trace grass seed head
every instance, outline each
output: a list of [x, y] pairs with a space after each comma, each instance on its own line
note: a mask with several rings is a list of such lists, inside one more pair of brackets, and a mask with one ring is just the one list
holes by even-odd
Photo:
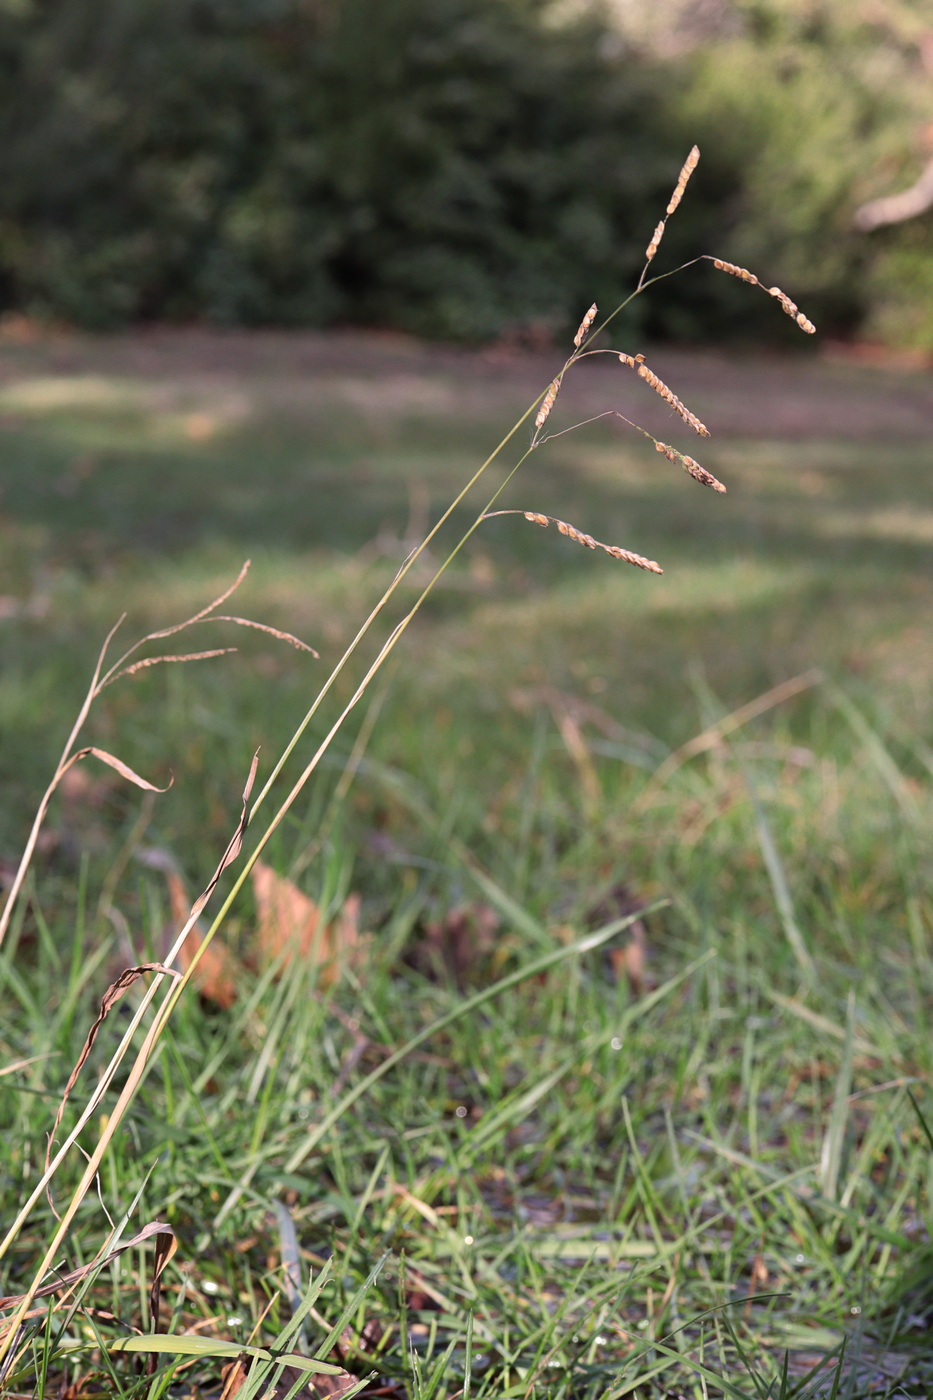
[[544, 424], [549, 416], [557, 396], [559, 385], [559, 380], [555, 378], [549, 386], [535, 420], [535, 425], [536, 429], [540, 429]]
[[665, 222], [663, 219], [657, 226], [650, 242], [646, 250], [646, 261], [650, 262], [654, 258], [663, 235], [665, 228]]
[[746, 269], [718, 258], [706, 257], [714, 263], [716, 269], [727, 273], [753, 285], [761, 285], [768, 294], [779, 301], [782, 308], [806, 334], [815, 334], [816, 327], [799, 309], [796, 303], [776, 285], [766, 289], [757, 277]]
[[643, 361], [643, 357], [638, 357], [638, 360], [621, 353], [619, 357], [621, 362], [637, 369], [638, 375], [658, 393], [698, 435], [706, 437], [710, 436], [709, 430], [701, 420], [687, 408], [679, 398]]
[[723, 260], [717, 258], [713, 259], [716, 269], [736, 277], [753, 285], [758, 285], [759, 281], [756, 275], [746, 269], [739, 266]]
[[694, 144], [681, 170], [676, 186], [666, 210], [667, 217], [671, 215], [676, 209], [681, 201], [687, 184], [698, 163], [700, 155], [698, 147]]
[[[664, 572], [656, 562], [618, 546], [602, 543], [589, 534], [567, 522], [538, 512], [523, 511], [524, 518], [545, 528], [552, 522], [561, 534], [587, 548], [602, 550], [614, 558], [649, 572], [660, 574]], [[512, 512], [505, 511], [499, 513], [508, 514]]]
[[574, 338], [574, 344], [578, 349], [587, 335], [597, 314], [597, 304], [593, 303], [582, 320]]
[[655, 441], [656, 450], [673, 463], [681, 466], [684, 471], [701, 484], [709, 487], [718, 493], [726, 494], [726, 487], [716, 478], [691, 457], [680, 453], [670, 446], [660, 441]]
[[726, 487], [691, 457], [686, 455], [681, 458], [681, 463], [685, 471], [701, 484], [706, 485], [718, 493], [726, 493]]

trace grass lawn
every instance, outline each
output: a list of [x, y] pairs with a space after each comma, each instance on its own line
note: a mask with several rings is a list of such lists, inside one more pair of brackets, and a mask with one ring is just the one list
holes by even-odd
[[[648, 362], [714, 433], [694, 440], [649, 387], [608, 355], [578, 365], [559, 396], [551, 431], [614, 409], [701, 461], [729, 490], [705, 492], [615, 417], [598, 419], [536, 451], [497, 505], [545, 513], [661, 563], [651, 576], [510, 514], [484, 523], [447, 571], [264, 852], [285, 897], [321, 909], [318, 937], [299, 959], [281, 944], [282, 917], [249, 882], [218, 937], [236, 964], [232, 993], [186, 990], [49, 1276], [90, 1265], [116, 1226], [127, 1240], [156, 1220], [178, 1239], [162, 1277], [160, 1327], [205, 1354], [142, 1356], [113, 1347], [150, 1327], [151, 1237], [33, 1308], [4, 1381], [10, 1395], [220, 1396], [222, 1367], [247, 1345], [331, 1360], [376, 1397], [604, 1397], [929, 1396], [933, 1391], [930, 816], [933, 812], [933, 453], [928, 375], [854, 363], [665, 352]], [[191, 615], [253, 564], [228, 609], [302, 637], [321, 657], [221, 621], [171, 639], [172, 652], [239, 647], [221, 658], [141, 669], [104, 692], [81, 735], [169, 792], [145, 795], [91, 757], [70, 772], [52, 803], [20, 909], [0, 954], [1, 1216], [12, 1222], [42, 1173], [46, 1136], [105, 989], [122, 968], [166, 955], [180, 892], [204, 887], [234, 830], [253, 750], [262, 784], [322, 682], [409, 551], [559, 367], [548, 355], [455, 352], [384, 336], [161, 331], [114, 339], [61, 337], [0, 341], [0, 874], [7, 882], [88, 683], [102, 638], [122, 611], [125, 642]], [[404, 585], [301, 739], [274, 791], [297, 776], [405, 608], [527, 443], [524, 428]], [[56, 1223], [42, 1194], [0, 1257], [0, 1293], [26, 1290]], [[64, 1139], [140, 1003], [140, 982], [111, 1011], [68, 1102], [57, 1138]], [[76, 1185], [124, 1080], [120, 1076], [53, 1179], [58, 1210]], [[243, 1394], [328, 1394], [326, 1383], [258, 1358]], [[601, 944], [597, 931], [647, 905], [642, 921]]]

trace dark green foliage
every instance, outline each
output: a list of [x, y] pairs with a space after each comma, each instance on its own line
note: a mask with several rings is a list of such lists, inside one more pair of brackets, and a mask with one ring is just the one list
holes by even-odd
[[[840, 0], [802, 7], [732, 0], [720, 31], [693, 36], [675, 4], [652, 21], [658, 34], [684, 37], [675, 56], [636, 28], [611, 29], [595, 8], [558, 24], [552, 0], [0, 0], [0, 307], [100, 328], [153, 319], [207, 319], [219, 324], [378, 324], [425, 335], [477, 341], [502, 336], [540, 340], [575, 326], [592, 299], [609, 308], [629, 290], [686, 152], [696, 139], [704, 152], [700, 171], [664, 240], [656, 271], [709, 251], [751, 267], [768, 283], [783, 284], [825, 333], [844, 335], [861, 326], [873, 337], [923, 346], [933, 341], [927, 219], [864, 236], [853, 228], [852, 213], [861, 201], [909, 184], [917, 172], [916, 129], [927, 100], [914, 41], [886, 22], [868, 22]], [[655, 290], [642, 332], [655, 338], [769, 340], [803, 346], [798, 330], [768, 302], [706, 267]]]
[[682, 139], [663, 135], [649, 107], [647, 74], [609, 54], [597, 24], [548, 27], [530, 0], [350, 0], [316, 11], [290, 0], [50, 0], [5, 13], [3, 55], [10, 93], [0, 143], [0, 258], [7, 302], [94, 326], [152, 317], [202, 317], [236, 323], [362, 321], [469, 339], [535, 326], [564, 328], [595, 295], [611, 300], [629, 283], [682, 156]]

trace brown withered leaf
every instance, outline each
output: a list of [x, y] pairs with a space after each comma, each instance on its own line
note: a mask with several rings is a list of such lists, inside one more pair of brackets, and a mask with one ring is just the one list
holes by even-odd
[[298, 961], [313, 963], [317, 967], [319, 984], [325, 988], [333, 987], [345, 966], [358, 964], [369, 941], [359, 931], [360, 896], [352, 893], [331, 923], [323, 922], [319, 906], [292, 882], [258, 860], [251, 871], [258, 916], [255, 939], [255, 958], [259, 966], [280, 962], [283, 967]]
[[57, 1130], [61, 1123], [69, 1097], [79, 1075], [93, 1048], [101, 1027], [109, 1012], [127, 989], [149, 971], [175, 978], [179, 976], [178, 972], [159, 963], [147, 963], [124, 970], [107, 989], [102, 997], [98, 1014], [88, 1033], [84, 1045], [66, 1084], [48, 1140], [45, 1161], [46, 1170], [49, 1165]]
[[[232, 952], [215, 938], [203, 953], [195, 970], [193, 981], [200, 995], [224, 1011], [230, 1008], [237, 999], [242, 986], [245, 973], [244, 967]], [[187, 973], [204, 940], [204, 935], [199, 925], [195, 925], [187, 935], [178, 955], [181, 970]]]
[[[234, 1004], [244, 980], [244, 969], [238, 958], [216, 937], [203, 953], [192, 978], [200, 995], [224, 1011]], [[157, 850], [146, 852], [146, 862], [155, 867], [157, 857], [164, 861], [159, 866], [165, 873], [168, 885], [172, 917], [178, 927], [186, 922], [190, 905], [188, 891], [172, 857], [167, 853]], [[204, 933], [200, 924], [196, 924], [187, 935], [178, 954], [182, 972], [188, 971], [204, 940]]]
[[[57, 1293], [69, 1290], [92, 1272], [102, 1268], [128, 1250], [144, 1243], [154, 1236], [166, 1235], [170, 1238], [161, 1247], [157, 1261], [160, 1274], [174, 1251], [175, 1232], [173, 1225], [160, 1221], [152, 1221], [127, 1240], [121, 1241], [119, 1245], [102, 1256], [59, 1276], [56, 1280], [35, 1290], [33, 1297], [39, 1299], [52, 1296]], [[0, 1311], [7, 1311], [21, 1304], [27, 1294], [0, 1296]]]
[[61, 771], [61, 776], [74, 765], [90, 755], [95, 757], [141, 789], [153, 792], [164, 793], [172, 786], [173, 778], [165, 788], [161, 788], [145, 779], [115, 756], [106, 751], [93, 746], [88, 746], [74, 753]]

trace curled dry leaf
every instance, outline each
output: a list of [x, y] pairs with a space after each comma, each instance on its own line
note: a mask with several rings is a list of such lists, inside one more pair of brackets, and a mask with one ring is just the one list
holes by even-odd
[[[159, 1275], [164, 1269], [176, 1247], [175, 1229], [167, 1222], [155, 1221], [149, 1223], [130, 1239], [122, 1241], [119, 1245], [105, 1254], [59, 1277], [52, 1282], [37, 1289], [33, 1296], [37, 1299], [49, 1297], [61, 1292], [66, 1292], [93, 1272], [98, 1270], [130, 1249], [142, 1244], [154, 1236], [167, 1238], [159, 1245]], [[28, 1294], [0, 1296], [0, 1311], [6, 1311], [20, 1305]], [[44, 1315], [47, 1309], [39, 1308], [28, 1316]]]
[[161, 788], [144, 779], [127, 765], [113, 755], [96, 747], [88, 746], [77, 751], [68, 761], [62, 771], [61, 777], [74, 765], [90, 755], [94, 756], [141, 789], [154, 792], [164, 793], [172, 786], [173, 778], [166, 787]]
[[67, 1083], [49, 1136], [45, 1164], [48, 1169], [56, 1132], [61, 1122], [69, 1097], [78, 1077], [92, 1050], [101, 1027], [109, 1012], [127, 989], [146, 973], [151, 972], [178, 978], [178, 972], [159, 963], [147, 963], [124, 970], [107, 989], [102, 998], [98, 1015], [89, 1031], [84, 1045]]
[[322, 922], [320, 907], [292, 882], [258, 860], [251, 871], [258, 916], [255, 937], [255, 957], [260, 966], [280, 962], [283, 968], [300, 961], [313, 963], [318, 968], [318, 980], [324, 988], [330, 987], [338, 980], [344, 966], [359, 964], [369, 941], [359, 933], [360, 897], [352, 893], [331, 923]]

